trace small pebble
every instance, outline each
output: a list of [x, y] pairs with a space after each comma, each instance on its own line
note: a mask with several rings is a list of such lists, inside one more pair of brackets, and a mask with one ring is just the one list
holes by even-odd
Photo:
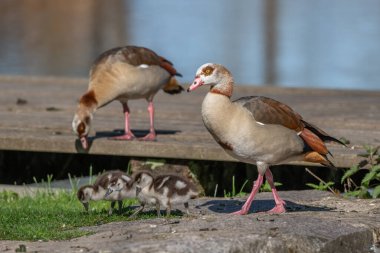
[[28, 101], [26, 99], [18, 98], [16, 102], [17, 105], [24, 105], [28, 103]]

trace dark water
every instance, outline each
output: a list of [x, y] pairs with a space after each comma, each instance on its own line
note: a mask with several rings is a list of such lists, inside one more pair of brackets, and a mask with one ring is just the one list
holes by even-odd
[[226, 65], [234, 74], [236, 82], [247, 84], [259, 84], [270, 83], [275, 85], [380, 90], [380, 1], [370, 0], [321, 0], [315, 1], [293, 0], [194, 0], [190, 1], [174, 0], [133, 0], [129, 1], [109, 0], [53, 0], [0, 0], [0, 74], [45, 75], [86, 77], [91, 63], [100, 52], [119, 45], [134, 44], [148, 47], [174, 62], [176, 67], [183, 75], [182, 82], [191, 82], [197, 67], [206, 62], [216, 62]]

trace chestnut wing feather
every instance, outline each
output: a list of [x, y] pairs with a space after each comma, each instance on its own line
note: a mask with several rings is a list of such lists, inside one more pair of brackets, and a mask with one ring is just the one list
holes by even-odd
[[304, 128], [302, 117], [288, 106], [280, 102], [270, 98], [259, 96], [253, 96], [249, 97], [244, 97], [239, 99], [233, 102], [240, 103], [244, 107], [251, 112], [256, 121], [260, 122], [264, 124], [274, 124], [281, 125], [290, 129], [294, 130], [298, 132], [302, 131]]
[[245, 97], [240, 99], [234, 102], [240, 103], [247, 109], [251, 112], [256, 121], [260, 122], [264, 124], [275, 124], [284, 126], [297, 132], [309, 148], [323, 155], [327, 154], [328, 151], [320, 135], [324, 135], [328, 136], [325, 132], [316, 127], [312, 128], [312, 125], [303, 120], [301, 116], [288, 106], [280, 102], [270, 98], [259, 96], [254, 96], [252, 97]]
[[108, 50], [103, 53], [95, 60], [91, 70], [91, 74], [95, 72], [98, 65], [104, 62], [111, 57], [116, 61], [122, 61], [134, 66], [139, 66], [143, 64], [150, 65], [157, 65], [162, 67], [172, 75], [180, 75], [172, 65], [174, 65], [170, 61], [158, 55], [153, 51], [147, 48], [134, 46], [127, 46], [123, 47], [119, 47]]

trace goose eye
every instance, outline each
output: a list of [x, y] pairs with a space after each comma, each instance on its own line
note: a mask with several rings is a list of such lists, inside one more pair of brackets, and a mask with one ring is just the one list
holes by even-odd
[[203, 69], [203, 74], [207, 76], [212, 74], [212, 73], [214, 69], [210, 66], [208, 66]]

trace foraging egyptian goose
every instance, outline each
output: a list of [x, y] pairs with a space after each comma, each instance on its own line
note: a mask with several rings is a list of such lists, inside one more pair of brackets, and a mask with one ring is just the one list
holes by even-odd
[[317, 127], [303, 120], [301, 116], [286, 105], [273, 99], [257, 96], [243, 97], [234, 101], [229, 100], [233, 91], [234, 83], [232, 75], [223, 65], [208, 63], [203, 65], [197, 70], [195, 80], [186, 91], [191, 91], [203, 85], [210, 85], [210, 90], [205, 97], [202, 104], [202, 116], [204, 124], [213, 137], [226, 152], [240, 161], [257, 165], [258, 171], [258, 177], [248, 198], [240, 211], [235, 212], [235, 214], [247, 214], [252, 202], [262, 183], [264, 175], [271, 187], [276, 206], [268, 213], [285, 213], [284, 201], [280, 199], [273, 182], [273, 178], [269, 165], [279, 164], [289, 161], [304, 161], [318, 163], [331, 168], [335, 166], [327, 159], [328, 150], [323, 141], [332, 141], [345, 145]]
[[152, 174], [146, 171], [142, 171], [137, 173], [133, 176], [136, 186], [136, 194], [139, 200], [142, 204], [142, 206], [148, 203], [156, 204], [157, 214], [160, 217], [160, 205], [166, 209], [166, 215], [170, 216], [172, 204], [184, 204], [187, 214], [189, 214], [188, 206], [188, 201], [197, 197], [198, 196], [198, 192], [195, 185], [186, 179], [178, 175], [166, 174], [159, 175], [154, 177]]
[[112, 138], [118, 140], [130, 140], [135, 138], [130, 128], [129, 119], [130, 111], [128, 105], [128, 101], [132, 99], [138, 99], [145, 98], [148, 102], [148, 110], [150, 118], [150, 132], [142, 140], [152, 141], [156, 139], [156, 135], [154, 127], [154, 110], [153, 99], [156, 93], [161, 89], [170, 94], [180, 93], [183, 89], [177, 82], [174, 76], [181, 76], [173, 66], [171, 62], [160, 56], [151, 50], [146, 48], [134, 46], [126, 46], [108, 50], [99, 56], [95, 61], [90, 71], [89, 84], [88, 90], [80, 99], [72, 124], [73, 130], [81, 140], [82, 146], [85, 150], [89, 147], [87, 137], [89, 133], [94, 112], [99, 108], [109, 103], [114, 100], [118, 100], [122, 103], [125, 120], [125, 128], [124, 135]]
[[85, 185], [80, 188], [77, 193], [77, 196], [79, 200], [83, 205], [86, 211], [88, 211], [89, 205], [89, 201], [94, 200], [92, 201], [106, 200], [111, 201], [111, 205], [109, 211], [110, 216], [113, 211], [116, 201], [118, 202], [119, 212], [122, 208], [122, 200], [128, 197], [117, 193], [106, 196], [107, 190], [112, 181], [116, 179], [121, 178], [124, 180], [132, 180], [127, 175], [127, 174], [121, 171], [117, 170], [115, 171], [109, 171], [104, 173], [97, 178], [93, 185]]

